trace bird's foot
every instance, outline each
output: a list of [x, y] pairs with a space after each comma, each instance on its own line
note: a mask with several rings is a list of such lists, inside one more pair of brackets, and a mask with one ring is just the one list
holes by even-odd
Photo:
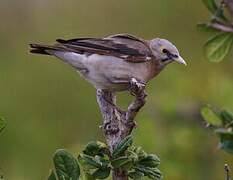
[[146, 83], [136, 80], [138, 79], [132, 78], [131, 77], [130, 84], [130, 91], [131, 95], [136, 96], [137, 96], [143, 92], [146, 86]]

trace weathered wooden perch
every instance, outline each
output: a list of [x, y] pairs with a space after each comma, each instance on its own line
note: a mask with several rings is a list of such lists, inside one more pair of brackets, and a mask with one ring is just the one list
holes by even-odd
[[[137, 113], [144, 105], [146, 96], [147, 96], [145, 92], [145, 85], [140, 84], [137, 83], [132, 85], [131, 89], [131, 93], [135, 94], [135, 99], [128, 107], [126, 111], [124, 111], [117, 107], [116, 102], [116, 94], [112, 92], [103, 90], [97, 90], [97, 101], [99, 105], [103, 118], [103, 124], [101, 127], [105, 136], [106, 140], [111, 152], [112, 152], [119, 142], [120, 142], [127, 136], [131, 134], [133, 129], [135, 128], [136, 124], [134, 120]], [[128, 178], [125, 172], [120, 169], [116, 169], [113, 173], [113, 179], [116, 180], [124, 180], [128, 179]]]

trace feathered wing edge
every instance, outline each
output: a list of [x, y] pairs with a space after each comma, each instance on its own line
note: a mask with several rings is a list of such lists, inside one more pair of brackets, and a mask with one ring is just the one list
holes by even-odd
[[[145, 62], [153, 57], [150, 50], [145, 41], [133, 36], [125, 34], [120, 34], [116, 35], [112, 35], [102, 39], [98, 38], [80, 38], [67, 40], [59, 39], [56, 40], [58, 43], [54, 45], [31, 44], [30, 45], [31, 49], [30, 52], [33, 53], [47, 55], [51, 55], [50, 50], [61, 51], [66, 51], [75, 52], [81, 54], [86, 53], [90, 53], [90, 54], [94, 53], [102, 55], [109, 55], [113, 56], [118, 57], [127, 61], [136, 63]], [[139, 43], [140, 47], [130, 45], [130, 43]]]

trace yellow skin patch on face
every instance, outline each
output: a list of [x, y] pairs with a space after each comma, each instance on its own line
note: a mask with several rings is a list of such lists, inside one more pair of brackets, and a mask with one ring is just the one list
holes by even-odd
[[161, 53], [164, 54], [163, 50], [165, 49], [165, 46], [161, 46], [160, 49]]

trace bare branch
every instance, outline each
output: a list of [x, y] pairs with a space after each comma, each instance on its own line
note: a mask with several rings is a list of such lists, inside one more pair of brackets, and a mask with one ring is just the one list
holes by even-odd
[[[135, 123], [134, 119], [139, 110], [144, 106], [145, 102], [146, 95], [145, 90], [144, 91], [145, 86], [140, 87], [136, 86], [132, 86], [132, 90], [135, 96], [135, 100], [130, 104], [126, 111], [121, 110], [121, 109], [116, 106], [116, 95], [112, 92], [98, 89], [97, 92], [97, 101], [99, 105], [103, 118], [103, 125], [101, 126], [111, 153], [112, 153], [114, 149], [126, 136], [130, 135], [135, 127]], [[121, 169], [115, 169], [113, 172], [113, 180], [127, 180], [128, 178], [126, 172]]]
[[145, 100], [146, 96], [147, 97], [146, 91], [145, 93], [145, 90], [142, 90], [136, 97], [136, 99], [129, 105], [128, 110], [126, 113], [126, 117], [127, 121], [133, 121], [135, 117], [136, 116], [138, 111], [143, 107], [146, 101]]
[[229, 32], [233, 33], [233, 26], [224, 24], [219, 22], [212, 22], [214, 23], [210, 23], [209, 26], [210, 27], [215, 28], [213, 29], [219, 30], [225, 32]]
[[225, 180], [231, 180], [230, 175], [230, 169], [228, 165], [226, 163], [224, 168], [226, 173], [226, 177]]

